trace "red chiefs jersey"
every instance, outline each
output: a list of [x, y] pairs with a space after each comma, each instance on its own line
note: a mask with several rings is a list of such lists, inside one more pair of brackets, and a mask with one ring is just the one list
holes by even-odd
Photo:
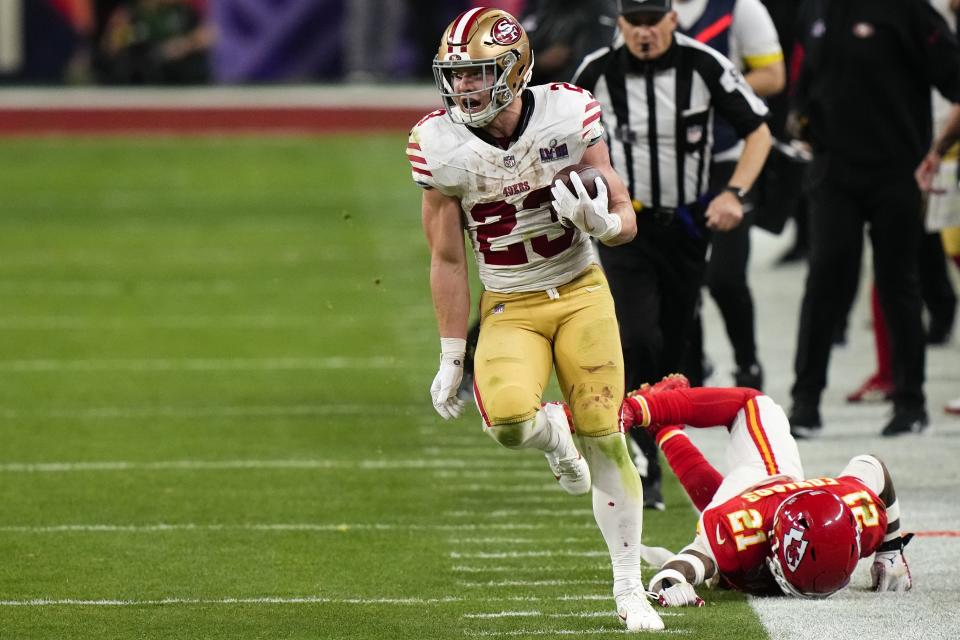
[[815, 488], [835, 494], [849, 506], [861, 527], [861, 558], [871, 555], [882, 542], [887, 528], [887, 516], [884, 503], [861, 480], [852, 476], [842, 476], [838, 478], [824, 477], [794, 482], [786, 481], [783, 477], [770, 480], [703, 512], [698, 527], [698, 536], [714, 557], [720, 574], [734, 589], [757, 594], [781, 593], [764, 561], [771, 554], [768, 534], [773, 528], [773, 518], [780, 504], [796, 492]]

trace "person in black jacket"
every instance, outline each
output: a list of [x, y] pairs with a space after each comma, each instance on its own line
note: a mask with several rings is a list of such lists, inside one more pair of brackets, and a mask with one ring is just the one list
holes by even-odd
[[836, 283], [837, 275], [857, 269], [862, 255], [863, 224], [870, 226], [876, 284], [893, 343], [894, 412], [881, 434], [888, 436], [925, 430], [928, 422], [923, 390], [925, 351], [918, 272], [918, 252], [922, 234], [922, 200], [912, 174], [931, 143], [930, 87], [934, 86], [951, 102], [960, 101], [960, 46], [942, 18], [923, 0], [807, 0], [801, 10], [798, 32], [803, 58], [795, 93], [796, 130], [812, 144], [815, 158], [809, 174], [811, 252], [797, 343], [791, 421], [794, 437], [812, 437], [821, 431], [820, 396], [826, 385], [832, 333], [845, 307]]
[[[574, 83], [593, 92], [600, 104], [613, 166], [626, 180], [637, 214], [637, 239], [614, 250], [601, 246], [599, 252], [614, 298], [624, 354], [627, 388], [634, 388], [678, 370], [692, 331], [695, 308], [704, 279], [706, 252], [711, 232], [733, 229], [743, 218], [742, 199], [757, 178], [771, 146], [771, 135], [764, 120], [767, 110], [732, 62], [715, 50], [675, 31], [678, 20], [669, 0], [620, 0], [618, 23], [624, 42], [588, 55], [574, 77]], [[746, 144], [726, 185], [716, 191], [708, 190], [714, 112], [723, 115]], [[663, 509], [662, 501], [649, 504], [659, 493], [659, 470], [655, 444], [637, 430], [638, 442], [649, 464], [645, 485], [645, 505]]]

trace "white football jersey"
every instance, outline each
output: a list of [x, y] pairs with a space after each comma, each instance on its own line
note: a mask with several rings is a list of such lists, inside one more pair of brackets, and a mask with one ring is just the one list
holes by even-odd
[[519, 138], [506, 150], [484, 141], [465, 126], [453, 123], [442, 109], [428, 114], [411, 130], [407, 150], [414, 181], [423, 188], [433, 188], [460, 201], [463, 214], [463, 224], [472, 242], [481, 281], [486, 289], [498, 292], [515, 292], [544, 290], [566, 284], [596, 260], [589, 237], [576, 229], [562, 227], [550, 207], [552, 178], [562, 168], [579, 162], [586, 149], [603, 137], [604, 131], [600, 121], [600, 105], [589, 92], [565, 82], [531, 87], [523, 99], [533, 98], [533, 110]]

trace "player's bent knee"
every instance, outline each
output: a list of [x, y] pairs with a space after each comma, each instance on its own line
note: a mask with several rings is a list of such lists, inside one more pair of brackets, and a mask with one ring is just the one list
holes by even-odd
[[619, 414], [621, 390], [615, 389], [610, 385], [602, 383], [583, 383], [575, 386], [569, 401], [577, 434], [581, 436], [595, 437], [608, 435], [619, 432]]
[[487, 434], [504, 447], [515, 449], [522, 448], [530, 436], [534, 426], [534, 420], [532, 419], [513, 424], [490, 425], [485, 430]]
[[524, 387], [517, 385], [505, 385], [486, 390], [482, 389], [481, 401], [488, 425], [493, 426], [510, 426], [533, 419], [539, 409], [540, 401], [539, 397]]

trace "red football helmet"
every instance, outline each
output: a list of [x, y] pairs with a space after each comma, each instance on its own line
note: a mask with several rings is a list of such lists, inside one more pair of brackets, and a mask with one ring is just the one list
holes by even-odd
[[767, 564], [782, 591], [788, 595], [809, 598], [825, 598], [847, 585], [860, 557], [860, 528], [851, 510], [837, 495], [821, 490], [807, 490], [796, 493], [781, 504], [774, 516], [773, 529], [769, 537], [771, 541], [771, 554], [767, 559]]

